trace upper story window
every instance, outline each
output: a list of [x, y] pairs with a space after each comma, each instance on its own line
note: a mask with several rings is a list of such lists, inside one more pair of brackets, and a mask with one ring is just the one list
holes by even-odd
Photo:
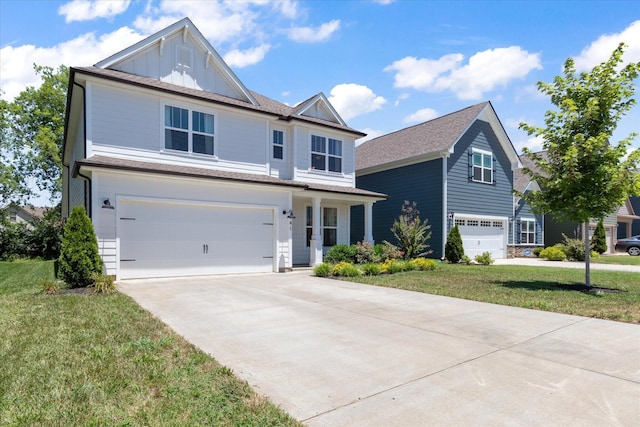
[[342, 173], [342, 141], [315, 135], [312, 135], [311, 140], [311, 169]]
[[165, 148], [167, 149], [206, 155], [214, 155], [214, 115], [197, 111], [191, 111], [191, 116], [188, 109], [181, 108], [167, 105], [165, 108]]
[[471, 160], [472, 173], [471, 177], [473, 181], [487, 183], [493, 184], [493, 157], [491, 152], [478, 150], [474, 149], [472, 152], [472, 162]]
[[282, 160], [284, 157], [284, 133], [279, 130], [273, 130], [272, 135], [272, 155], [273, 159], [277, 159]]

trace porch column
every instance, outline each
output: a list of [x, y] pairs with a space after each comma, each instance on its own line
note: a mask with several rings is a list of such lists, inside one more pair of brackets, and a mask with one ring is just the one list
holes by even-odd
[[364, 232], [363, 242], [367, 242], [373, 245], [374, 243], [372, 232], [372, 210], [373, 202], [368, 202], [364, 204]]
[[320, 229], [321, 219], [321, 198], [317, 197], [313, 197], [312, 214], [312, 232], [310, 240], [310, 263], [312, 267], [320, 264], [323, 262], [323, 246], [322, 237]]

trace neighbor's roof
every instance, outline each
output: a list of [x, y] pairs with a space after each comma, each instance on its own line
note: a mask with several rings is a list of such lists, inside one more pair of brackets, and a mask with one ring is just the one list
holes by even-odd
[[420, 124], [399, 130], [368, 141], [356, 147], [356, 170], [359, 170], [433, 153], [449, 150], [484, 109], [492, 104], [488, 102], [483, 102]]
[[[243, 183], [282, 186], [297, 188], [304, 190], [316, 191], [370, 197], [381, 199], [388, 197], [384, 194], [351, 187], [319, 184], [282, 179], [265, 175], [224, 171], [205, 168], [164, 163], [148, 162], [96, 155], [76, 162], [76, 168], [84, 166], [126, 171], [150, 173], [207, 179], [239, 182]], [[77, 175], [77, 169], [72, 174]]]
[[87, 67], [71, 67], [71, 77], [78, 73], [145, 88], [188, 97], [214, 103], [272, 115], [286, 121], [297, 120], [335, 129], [353, 134], [357, 137], [365, 136], [365, 133], [341, 124], [299, 114], [297, 108], [290, 107], [253, 91], [249, 91], [259, 104], [255, 105], [249, 102], [202, 90], [180, 86], [155, 79], [115, 70], [91, 66]]

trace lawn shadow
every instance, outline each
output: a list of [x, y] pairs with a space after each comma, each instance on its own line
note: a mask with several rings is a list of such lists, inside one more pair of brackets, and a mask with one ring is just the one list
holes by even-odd
[[587, 287], [585, 284], [576, 282], [571, 284], [553, 282], [551, 281], [504, 281], [498, 283], [505, 288], [514, 288], [534, 290], [568, 291], [575, 291], [594, 296], [599, 296], [603, 293], [622, 293], [627, 292], [626, 290], [604, 287], [595, 286]]

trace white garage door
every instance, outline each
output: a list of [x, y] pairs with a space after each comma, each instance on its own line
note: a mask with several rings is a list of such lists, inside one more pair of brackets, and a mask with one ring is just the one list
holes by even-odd
[[506, 234], [506, 221], [502, 219], [478, 218], [479, 219], [460, 218], [456, 217], [455, 223], [457, 224], [462, 238], [465, 255], [472, 259], [485, 252], [489, 252], [493, 259], [498, 259], [505, 258]]
[[164, 277], [226, 273], [273, 272], [273, 209], [262, 209], [204, 205], [137, 201], [121, 201], [118, 208], [118, 234], [120, 242], [120, 267], [118, 278]]

